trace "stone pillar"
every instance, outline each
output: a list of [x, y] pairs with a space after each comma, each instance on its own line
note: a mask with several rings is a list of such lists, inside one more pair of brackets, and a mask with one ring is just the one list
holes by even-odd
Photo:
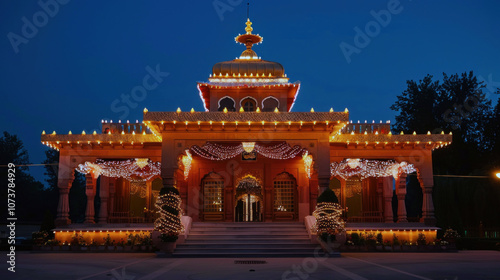
[[84, 223], [91, 223], [91, 224], [95, 223], [94, 218], [95, 214], [94, 205], [94, 200], [96, 192], [96, 183], [97, 179], [92, 176], [92, 174], [88, 174], [84, 177], [86, 177], [86, 189], [87, 203], [86, 208], [85, 219]]
[[66, 225], [71, 224], [69, 217], [69, 192], [73, 182], [75, 169], [71, 163], [71, 159], [70, 156], [66, 155], [64, 150], [60, 151], [58, 170], [58, 182], [59, 198], [56, 218], [55, 223], [58, 226], [62, 226]]
[[161, 176], [163, 181], [163, 187], [175, 187], [175, 172], [177, 168], [177, 155], [174, 144], [175, 140], [171, 138], [170, 134], [164, 133], [162, 135], [163, 139], [162, 144], [161, 172]]
[[423, 196], [422, 215], [421, 222], [427, 225], [434, 226], [436, 223], [436, 219], [434, 215], [434, 208], [432, 195], [433, 189], [433, 182], [432, 169], [424, 171], [425, 173], [417, 171], [418, 179], [423, 192]]
[[401, 174], [399, 178], [396, 181], [396, 193], [398, 200], [398, 222], [408, 222], [407, 217], [405, 201], [406, 193], [406, 174]]
[[57, 216], [55, 222], [56, 226], [61, 226], [71, 224], [69, 217], [69, 192], [73, 182], [73, 178], [69, 179], [58, 179], [59, 199], [57, 211]]
[[109, 188], [110, 178], [108, 177], [101, 176], [100, 185], [100, 190], [99, 195], [101, 203], [98, 219], [98, 223], [100, 223], [107, 224], [108, 220], [108, 208]]
[[316, 159], [315, 158], [317, 169], [317, 174], [319, 189], [319, 195], [321, 195], [325, 190], [329, 188], [330, 179], [331, 175], [330, 170], [330, 149], [329, 136], [323, 139], [319, 139], [318, 144]]
[[383, 186], [384, 206], [384, 214], [385, 222], [388, 223], [393, 223], [393, 213], [392, 206], [393, 188], [393, 184], [392, 177], [384, 177], [383, 180]]
[[116, 189], [115, 185], [116, 183], [116, 179], [114, 178], [109, 178], [109, 194], [108, 213], [110, 214], [114, 212], [115, 206], [115, 195]]
[[383, 212], [384, 207], [383, 190], [383, 186], [384, 178], [377, 178], [377, 184], [376, 188], [377, 196], [377, 210], [381, 212]]

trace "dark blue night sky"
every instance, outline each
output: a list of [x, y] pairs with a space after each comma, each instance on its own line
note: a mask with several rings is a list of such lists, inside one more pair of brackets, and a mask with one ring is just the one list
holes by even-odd
[[[246, 1], [235, 0], [175, 1], [95, 1], [41, 0], [41, 2], [68, 3], [49, 6], [51, 15], [45, 18], [37, 1], [2, 0], [0, 4], [1, 35], [0, 46], [1, 59], [0, 84], [2, 93], [0, 129], [19, 135], [26, 145], [33, 163], [40, 163], [44, 158], [44, 147], [40, 142], [41, 131], [62, 133], [98, 130], [102, 119], [141, 121], [144, 106], [151, 111], [172, 111], [180, 107], [184, 110], [204, 110], [195, 85], [197, 81], [207, 81], [213, 64], [238, 57], [245, 47], [234, 43], [234, 36], [244, 32], [246, 17]], [[404, 89], [408, 79], [419, 80], [429, 73], [440, 79], [442, 71], [451, 74], [472, 70], [492, 86], [500, 88], [500, 44], [499, 1], [440, 1], [402, 0], [364, 1], [275, 1], [253, 0], [251, 4], [250, 15], [255, 32], [264, 37], [264, 43], [253, 48], [263, 59], [281, 62], [291, 82], [301, 81], [302, 87], [293, 111], [326, 111], [333, 107], [337, 112], [348, 107], [353, 121], [393, 120], [395, 115], [389, 108]], [[146, 67], [157, 68], [170, 74], [133, 107], [127, 115], [124, 110], [112, 110], [112, 103], [117, 108], [124, 106], [121, 96], [129, 94], [134, 87], [142, 84], [143, 77], [148, 74]], [[390, 19], [382, 17], [384, 25], [369, 23], [375, 20], [371, 13], [389, 9], [393, 12]], [[368, 24], [371, 42], [355, 42], [356, 27], [364, 31]], [[347, 60], [340, 47], [342, 42], [358, 49]], [[25, 27], [23, 36], [24, 16], [32, 25], [34, 17], [40, 27], [35, 31]], [[32, 172], [42, 181], [42, 168], [33, 167]]]

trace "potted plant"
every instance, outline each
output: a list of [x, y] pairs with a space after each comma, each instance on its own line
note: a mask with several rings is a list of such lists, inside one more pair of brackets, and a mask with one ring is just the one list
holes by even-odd
[[127, 252], [131, 252], [133, 248], [134, 243], [135, 241], [134, 236], [133, 234], [129, 234], [127, 238], [127, 240], [125, 244], [124, 250]]
[[176, 242], [178, 238], [178, 234], [174, 232], [169, 232], [171, 233], [163, 233], [159, 235], [159, 239], [161, 240], [159, 247], [160, 251], [167, 253], [173, 253], [173, 250], [174, 252], [176, 246]]
[[393, 234], [393, 251], [401, 251], [401, 244], [397, 236], [395, 235], [397, 234]]
[[448, 228], [445, 232], [443, 236], [443, 238], [447, 243], [448, 241], [447, 247], [451, 249], [456, 249], [456, 242], [460, 237], [460, 236], [457, 231], [450, 228]]
[[393, 249], [392, 245], [390, 241], [386, 240], [386, 242], [385, 240], [383, 244], [384, 250], [384, 251], [391, 252], [393, 251]]
[[379, 232], [376, 236], [376, 245], [375, 247], [377, 251], [383, 251], [383, 235], [380, 233]]
[[78, 233], [74, 233], [71, 238], [70, 245], [71, 252], [72, 251], [80, 251], [81, 244], [84, 243], [83, 235], [82, 235]]
[[92, 251], [97, 251], [98, 249], [98, 243], [93, 239], [91, 239], [91, 242], [89, 244], [89, 250]]
[[411, 246], [411, 242], [410, 244], [407, 240], [403, 240], [401, 243], [402, 251], [410, 251], [412, 250]]
[[122, 239], [124, 238], [120, 239], [121, 240], [117, 242], [116, 247], [116, 251], [122, 252], [124, 251], [125, 241]]
[[147, 234], [143, 234], [145, 235], [141, 238], [141, 250], [146, 251], [150, 251], [150, 246], [151, 248], [152, 242], [151, 233]]
[[103, 237], [104, 242], [103, 245], [105, 246], [106, 250], [111, 251], [115, 250], [114, 249], [114, 240], [111, 239], [109, 234], [107, 234], [107, 235], [104, 239]]
[[424, 233], [419, 233], [417, 239], [417, 243], [419, 250], [423, 250], [427, 249], [425, 247], [427, 244], [426, 237]]
[[367, 246], [370, 251], [374, 251], [376, 250], [377, 242], [375, 235], [374, 236], [371, 232], [370, 234], [368, 234], [366, 238], [366, 242]]

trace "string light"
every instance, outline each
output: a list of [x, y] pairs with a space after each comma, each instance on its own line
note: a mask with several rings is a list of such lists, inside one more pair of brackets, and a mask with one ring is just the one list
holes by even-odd
[[186, 154], [187, 155], [183, 155], [181, 160], [183, 165], [184, 165], [184, 180], [187, 180], [191, 169], [192, 163], [192, 156], [189, 150], [187, 149], [185, 150]]
[[90, 162], [86, 162], [83, 164], [79, 164], [76, 170], [81, 173], [86, 174], [93, 173], [96, 178], [102, 175], [107, 177], [118, 178], [123, 178], [129, 181], [135, 180], [139, 178], [146, 181], [152, 180], [150, 179], [161, 174], [161, 164], [147, 159], [147, 164], [142, 168], [138, 165], [143, 163], [141, 158], [138, 164], [137, 159], [131, 160], [131, 159], [120, 161], [106, 161], [98, 158], [95, 163]]
[[311, 154], [310, 156], [308, 153], [308, 151], [305, 151], [302, 156], [302, 157], [304, 164], [305, 170], [308, 178], [311, 179], [312, 173], [313, 158]]
[[316, 232], [317, 235], [327, 234], [334, 235], [345, 231], [345, 222], [341, 218], [342, 213], [343, 211], [341, 207], [338, 203], [326, 202], [321, 202], [323, 203], [318, 203], [316, 208], [313, 212], [313, 216], [316, 218], [316, 222], [312, 227], [313, 232]]
[[[182, 210], [181, 209], [181, 199], [179, 195], [172, 193], [162, 195], [158, 196], [155, 205], [156, 209], [160, 216], [159, 218], [155, 220], [154, 230], [158, 231], [162, 234], [173, 235], [178, 235], [184, 231], [184, 227], [181, 221]], [[167, 211], [171, 209], [175, 210], [173, 211]], [[176, 214], [170, 213], [176, 211]]]
[[334, 162], [330, 164], [330, 168], [331, 176], [339, 176], [344, 179], [347, 179], [353, 176], [358, 176], [362, 179], [369, 177], [387, 177], [392, 176], [397, 179], [403, 173], [409, 174], [410, 173], [417, 172], [413, 164], [409, 164], [405, 162], [398, 163], [392, 160], [383, 161], [377, 160], [353, 159], [347, 159], [341, 162]]
[[[191, 147], [191, 151], [197, 155], [206, 159], [215, 160], [225, 160], [233, 158], [239, 155], [245, 151], [242, 143], [236, 144], [229, 144], [225, 145], [209, 142], [200, 147], [196, 145]], [[284, 141], [280, 143], [272, 146], [261, 145], [255, 142], [253, 151], [254, 151], [268, 158], [275, 159], [288, 159], [293, 158], [300, 154], [305, 152], [307, 150], [297, 145], [292, 147]]]

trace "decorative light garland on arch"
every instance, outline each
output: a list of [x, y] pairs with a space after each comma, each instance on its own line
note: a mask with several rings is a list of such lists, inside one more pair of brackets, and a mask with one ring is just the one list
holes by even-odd
[[393, 160], [377, 160], [355, 159], [347, 159], [341, 162], [334, 162], [330, 164], [330, 168], [331, 176], [339, 176], [344, 179], [347, 179], [353, 176], [358, 176], [362, 179], [370, 177], [388, 177], [393, 176], [396, 180], [403, 173], [407, 174], [412, 173], [417, 171], [413, 164], [410, 164], [404, 161], [399, 163]]
[[154, 162], [148, 159], [146, 165], [144, 165], [145, 161], [141, 159], [133, 159], [109, 161], [101, 159], [98, 159], [94, 162], [86, 162], [83, 164], [79, 164], [76, 170], [81, 173], [86, 174], [93, 173], [96, 178], [102, 175], [107, 177], [116, 178], [123, 178], [129, 181], [131, 181], [139, 179], [143, 181], [150, 181], [152, 178], [161, 174], [160, 162]]
[[[196, 145], [190, 148], [197, 155], [203, 158], [213, 160], [225, 160], [233, 158], [246, 151], [243, 143], [222, 145], [217, 143], [208, 142], [201, 147]], [[275, 159], [281, 159], [281, 160], [294, 158], [301, 153], [307, 153], [307, 150], [297, 145], [292, 147], [286, 141], [272, 146], [267, 146], [255, 143], [252, 150], [259, 154], [268, 158]]]

